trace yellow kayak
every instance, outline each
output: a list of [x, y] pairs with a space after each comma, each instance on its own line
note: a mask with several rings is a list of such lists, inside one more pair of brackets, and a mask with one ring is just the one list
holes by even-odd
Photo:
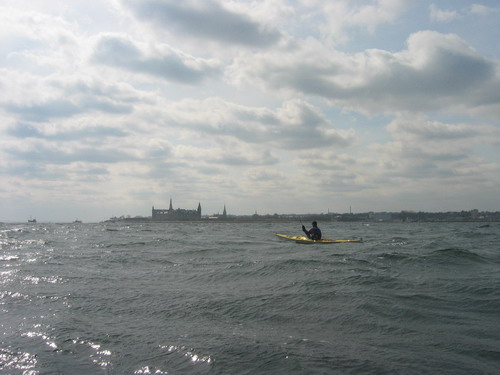
[[296, 243], [307, 244], [327, 244], [350, 243], [357, 243], [362, 242], [362, 239], [340, 240], [328, 238], [324, 238], [320, 240], [312, 240], [307, 237], [308, 236], [303, 235], [297, 236], [293, 236], [275, 233], [275, 235], [279, 237], [280, 238], [296, 242]]

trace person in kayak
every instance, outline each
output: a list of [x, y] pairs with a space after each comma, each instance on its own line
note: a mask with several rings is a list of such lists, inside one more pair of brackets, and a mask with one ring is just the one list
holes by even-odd
[[303, 231], [309, 239], [314, 240], [320, 240], [322, 236], [321, 230], [319, 228], [316, 221], [313, 221], [312, 224], [313, 227], [309, 230], [306, 230], [305, 226], [303, 225], [302, 224], [302, 229]]

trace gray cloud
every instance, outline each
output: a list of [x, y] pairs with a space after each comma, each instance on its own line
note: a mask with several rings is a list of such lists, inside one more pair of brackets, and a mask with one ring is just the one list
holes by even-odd
[[14, 113], [27, 120], [34, 121], [45, 121], [51, 118], [60, 118], [73, 116], [81, 112], [81, 108], [70, 101], [65, 99], [53, 99], [41, 103], [31, 104], [11, 104], [13, 103], [4, 104], [4, 108], [8, 111]]
[[490, 131], [489, 127], [465, 124], [450, 124], [434, 121], [428, 121], [416, 119], [407, 119], [399, 118], [390, 123], [387, 128], [395, 136], [401, 138], [410, 138], [415, 142], [429, 142], [436, 141], [440, 142], [458, 140], [470, 140], [476, 137], [484, 136], [488, 136]]
[[164, 162], [158, 161], [154, 163], [149, 165], [149, 170], [147, 174], [147, 177], [160, 180], [170, 177], [171, 178], [175, 173], [175, 168], [189, 168], [188, 164], [181, 162]]
[[231, 137], [246, 143], [252, 143], [265, 144], [282, 149], [295, 150], [335, 146], [342, 147], [348, 147], [354, 140], [354, 130], [337, 130], [329, 120], [323, 115], [319, 109], [303, 101], [295, 100], [287, 102], [281, 107], [274, 111], [264, 108], [246, 107], [237, 105], [217, 99], [208, 99], [210, 100], [191, 102], [182, 107], [171, 108], [162, 117], [166, 124], [188, 130], [221, 137]]
[[17, 138], [35, 138], [60, 141], [65, 141], [89, 139], [97, 139], [113, 137], [123, 137], [127, 136], [127, 133], [119, 129], [103, 126], [93, 126], [81, 129], [77, 129], [72, 131], [64, 130], [60, 130], [52, 134], [48, 134], [41, 131], [36, 127], [30, 124], [20, 123], [8, 129], [7, 134]]
[[313, 150], [304, 152], [300, 155], [300, 159], [297, 160], [297, 164], [302, 167], [306, 167], [310, 170], [313, 169], [322, 173], [326, 173], [330, 172], [338, 175], [347, 171], [352, 170], [365, 162], [360, 162], [356, 159], [347, 155], [334, 152], [318, 152]]
[[76, 162], [103, 163], [113, 163], [133, 161], [138, 159], [125, 152], [114, 149], [99, 149], [88, 147], [82, 147], [70, 152], [60, 148], [44, 146], [39, 144], [36, 148], [25, 150], [12, 148], [7, 150], [11, 157], [19, 161], [25, 161], [36, 164], [44, 163], [63, 165], [70, 164]]
[[276, 137], [275, 141], [286, 149], [298, 150], [302, 149], [317, 148], [333, 146], [345, 147], [350, 145], [354, 139], [354, 131], [340, 131], [333, 128], [333, 124], [321, 113], [319, 109], [305, 102], [295, 101], [286, 103], [284, 107], [280, 109], [277, 115], [280, 125], [274, 132]]
[[449, 151], [433, 150], [435, 151], [425, 150], [417, 145], [403, 144], [398, 150], [397, 146], [391, 153], [393, 154], [396, 167], [392, 169], [387, 169], [387, 175], [393, 177], [403, 177], [413, 179], [428, 178], [435, 177], [442, 178], [455, 177], [464, 173], [460, 171], [463, 163], [469, 161], [469, 155], [461, 150]]
[[484, 150], [490, 136], [496, 138], [495, 128], [487, 125], [450, 124], [434, 121], [429, 121], [422, 118], [399, 118], [391, 122], [387, 127], [388, 131], [392, 134], [394, 141], [380, 147], [381, 154], [379, 156], [384, 170], [384, 174], [388, 178], [402, 178], [411, 180], [439, 178], [443, 184], [447, 181], [452, 181], [479, 175], [479, 171], [484, 168], [489, 170], [488, 161], [476, 153], [479, 146]]
[[13, 98], [9, 97], [0, 102], [0, 107], [26, 121], [43, 122], [55, 119], [62, 119], [90, 112], [98, 112], [113, 115], [129, 114], [134, 110], [134, 105], [140, 100], [138, 92], [126, 84], [110, 84], [103, 81], [92, 80], [88, 82], [74, 76], [55, 75], [43, 80], [36, 81], [32, 78], [27, 78], [19, 76], [17, 86], [26, 87], [34, 86], [36, 90], [26, 92]]
[[212, 62], [205, 60], [182, 56], [172, 51], [156, 56], [147, 56], [135, 45], [130, 41], [122, 37], [108, 35], [101, 37], [96, 46], [92, 60], [97, 63], [115, 67], [135, 72], [163, 78], [167, 80], [191, 85], [199, 83], [209, 77], [217, 75], [220, 71], [218, 67]]
[[[68, 171], [63, 168], [53, 168], [53, 166], [45, 163], [38, 163], [31, 160], [20, 160], [15, 163], [0, 169], [0, 175], [6, 175], [24, 177], [29, 176], [30, 179], [38, 179], [56, 181], [54, 180], [59, 180], [63, 181], [68, 180]], [[85, 183], [98, 180], [102, 177], [108, 176], [109, 172], [106, 168], [88, 167], [80, 167], [71, 171], [72, 177]], [[60, 167], [61, 163], [58, 164]]]
[[19, 117], [29, 121], [42, 122], [55, 118], [65, 118], [70, 117], [93, 110], [114, 114], [125, 114], [131, 112], [131, 108], [127, 105], [112, 102], [106, 99], [90, 98], [79, 98], [75, 100], [70, 100], [60, 97], [43, 101], [39, 103], [21, 104], [15, 103], [7, 103], [3, 104], [3, 108], [9, 112], [17, 114]]
[[471, 109], [477, 107], [479, 103], [489, 103], [495, 99], [497, 106], [500, 89], [500, 81], [497, 75], [497, 66], [495, 62], [485, 59], [456, 35], [445, 35], [429, 31], [414, 33], [408, 40], [408, 50], [396, 53], [379, 50], [368, 50], [364, 53], [349, 55], [330, 50], [311, 41], [304, 42], [300, 47], [283, 51], [263, 52], [251, 58], [247, 55], [236, 61], [232, 69], [232, 75], [236, 82], [260, 83], [262, 86], [276, 90], [285, 90], [323, 97], [338, 105], [355, 109], [365, 112], [385, 113], [394, 111], [409, 110], [415, 111], [436, 110], [458, 106], [464, 106]]
[[266, 165], [272, 165], [278, 163], [279, 159], [274, 156], [267, 150], [261, 153], [252, 155], [240, 152], [236, 152], [226, 153], [219, 158], [212, 160], [218, 164], [233, 166], [243, 166]]
[[281, 37], [280, 33], [276, 30], [264, 27], [243, 14], [236, 13], [226, 9], [213, 0], [197, 1], [186, 1], [168, 0], [164, 1], [152, 0], [122, 0], [141, 20], [152, 21], [166, 29], [175, 29], [179, 32], [203, 39], [236, 45], [266, 47], [277, 43]]

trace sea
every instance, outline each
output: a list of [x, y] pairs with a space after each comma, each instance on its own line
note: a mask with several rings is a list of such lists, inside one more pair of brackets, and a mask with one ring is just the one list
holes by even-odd
[[363, 238], [363, 242], [325, 245], [304, 245], [280, 239], [274, 233], [301, 234], [301, 222], [255, 222], [251, 223], [209, 222], [146, 223], [107, 222], [59, 224], [0, 224], [0, 374], [31, 375], [54, 374], [344, 374], [500, 374], [500, 223], [459, 222], [455, 223], [374, 223], [319, 222], [324, 237], [343, 239]]

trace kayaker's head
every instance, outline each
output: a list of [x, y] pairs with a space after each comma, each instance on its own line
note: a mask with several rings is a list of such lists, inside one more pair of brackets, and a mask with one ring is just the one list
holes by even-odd
[[317, 222], [315, 221], [313, 221], [312, 224], [313, 227], [317, 227]]

